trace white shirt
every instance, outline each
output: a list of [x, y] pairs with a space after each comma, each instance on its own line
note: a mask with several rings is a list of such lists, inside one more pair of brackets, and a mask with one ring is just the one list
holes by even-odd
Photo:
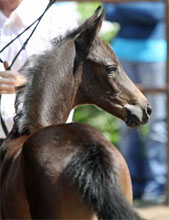
[[[30, 55], [36, 54], [46, 49], [49, 49], [51, 45], [49, 41], [60, 35], [65, 34], [66, 31], [71, 29], [77, 26], [77, 14], [74, 7], [73, 3], [69, 3], [65, 4], [55, 4], [47, 11], [26, 47], [26, 49], [22, 51], [11, 69], [18, 71]], [[48, 0], [24, 0], [16, 9], [9, 18], [6, 18], [4, 14], [0, 10], [0, 50], [9, 42], [14, 38], [40, 16], [45, 9], [48, 3]], [[15, 111], [14, 106], [15, 94], [6, 94], [2, 95], [1, 102], [1, 113], [6, 125], [7, 125], [9, 132], [13, 125], [13, 119]], [[13, 59], [31, 32], [34, 26], [31, 28], [14, 42], [0, 54], [0, 56], [3, 61], [7, 61], [10, 65]], [[5, 135], [0, 124], [0, 138], [5, 138]], [[0, 66], [0, 71], [4, 70], [2, 64]]]

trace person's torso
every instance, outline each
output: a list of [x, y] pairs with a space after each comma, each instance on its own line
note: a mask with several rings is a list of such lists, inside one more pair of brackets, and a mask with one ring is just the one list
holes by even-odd
[[[32, 36], [26, 47], [20, 54], [12, 67], [14, 70], [18, 71], [29, 57], [35, 54], [41, 53], [43, 50], [47, 50], [51, 48], [51, 43], [50, 41], [54, 38], [64, 34], [69, 29], [71, 29], [77, 26], [77, 18], [75, 14], [73, 16], [71, 11], [67, 12], [67, 16], [64, 15], [64, 8], [66, 8], [66, 5], [63, 6], [59, 4], [59, 5], [56, 4], [51, 7], [44, 16], [38, 26], [36, 30]], [[0, 50], [8, 43], [24, 30], [34, 21], [40, 16], [45, 9], [49, 1], [43, 0], [36, 0], [36, 2], [32, 0], [24, 0], [22, 4], [17, 8], [9, 19], [5, 18], [5, 17], [0, 10]], [[35, 24], [21, 36], [1, 53], [0, 57], [3, 61], [7, 61], [9, 66], [13, 60], [15, 56], [23, 45], [25, 41], [29, 36], [35, 26]], [[3, 118], [6, 123], [9, 130], [13, 127], [13, 119], [15, 110], [14, 105], [15, 95], [4, 94], [6, 95], [2, 95], [1, 102], [1, 111]], [[0, 126], [0, 138], [4, 138], [5, 136]], [[0, 64], [0, 71], [3, 71], [4, 69], [2, 64]], [[32, 7], [30, 6], [32, 2]]]

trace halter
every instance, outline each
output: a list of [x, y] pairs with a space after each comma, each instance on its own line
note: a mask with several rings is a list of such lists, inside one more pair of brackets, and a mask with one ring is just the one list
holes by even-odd
[[[54, 0], [50, 0], [50, 1], [47, 6], [43, 13], [41, 14], [39, 18], [38, 18], [30, 25], [23, 31], [12, 40], [0, 50], [0, 54], [10, 45], [24, 33], [29, 29], [36, 23], [36, 24], [32, 31], [28, 37], [23, 44], [21, 48], [15, 56], [11, 63], [7, 69], [8, 70], [10, 70], [12, 67], [17, 58], [21, 52], [21, 51], [25, 49], [29, 41], [34, 33], [40, 22], [43, 17], [47, 11], [53, 4], [56, 1]], [[7, 137], [9, 133], [9, 132], [5, 123], [2, 117], [1, 110], [0, 111], [0, 118], [2, 127], [4, 132]], [[0, 62], [3, 63], [5, 62], [0, 58]], [[0, 96], [0, 108], [1, 106], [1, 94]]]

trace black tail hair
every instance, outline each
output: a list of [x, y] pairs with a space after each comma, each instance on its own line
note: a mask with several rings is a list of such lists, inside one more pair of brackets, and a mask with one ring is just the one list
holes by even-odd
[[126, 199], [123, 193], [118, 179], [118, 175], [116, 175], [116, 168], [112, 167], [112, 163], [110, 159], [110, 153], [103, 146], [99, 145], [95, 145], [91, 146], [83, 146], [83, 151], [82, 148], [78, 149], [77, 153], [73, 156], [70, 162], [67, 166], [64, 171], [64, 177], [69, 179], [69, 183], [71, 181], [73, 185], [77, 187], [82, 195], [83, 198], [86, 202], [92, 209], [97, 215], [99, 219], [126, 220], [143, 220], [135, 211], [133, 207], [129, 203]]

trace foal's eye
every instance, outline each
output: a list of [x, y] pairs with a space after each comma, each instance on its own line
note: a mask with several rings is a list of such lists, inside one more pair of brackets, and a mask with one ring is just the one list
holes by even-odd
[[106, 67], [106, 71], [108, 74], [112, 74], [113, 72], [117, 71], [117, 66], [111, 65], [107, 66]]

